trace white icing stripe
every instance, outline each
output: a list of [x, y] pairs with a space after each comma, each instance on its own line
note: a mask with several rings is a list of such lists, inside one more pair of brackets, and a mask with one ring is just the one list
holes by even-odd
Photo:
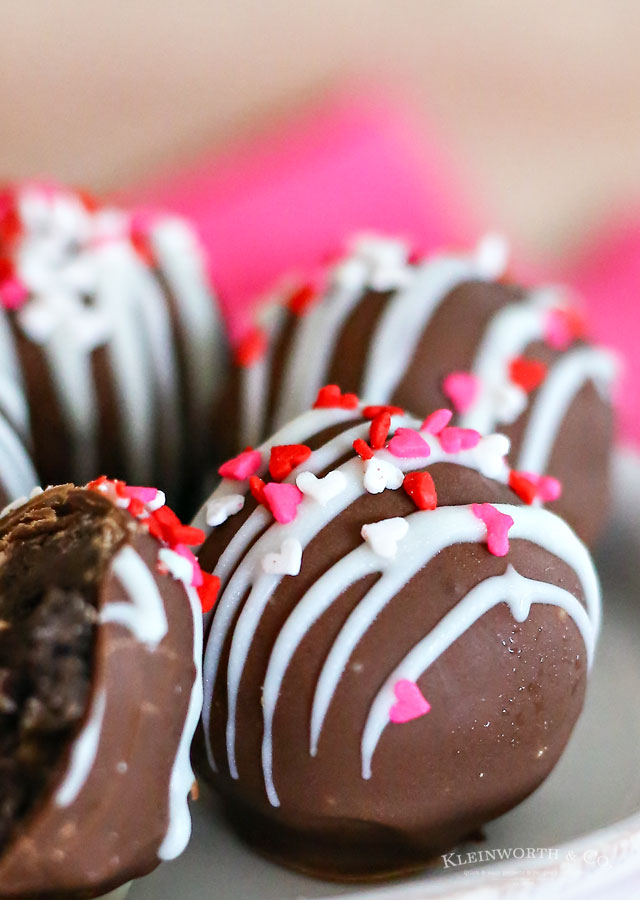
[[414, 682], [460, 637], [488, 611], [503, 602], [508, 605], [516, 621], [526, 621], [533, 603], [554, 605], [568, 614], [578, 628], [585, 645], [589, 666], [592, 661], [595, 648], [596, 633], [584, 608], [572, 594], [558, 586], [522, 577], [512, 566], [508, 566], [505, 574], [487, 579], [474, 588], [445, 616], [431, 632], [415, 645], [388, 677], [370, 707], [361, 742], [362, 764], [362, 778], [371, 778], [371, 762], [381, 736], [389, 722], [389, 712], [395, 701], [394, 686], [399, 680], [405, 679]]
[[70, 339], [66, 325], [63, 321], [50, 335], [41, 350], [45, 357], [63, 419], [69, 431], [71, 440], [70, 454], [72, 459], [72, 468], [76, 481], [83, 483], [94, 477], [97, 470], [97, 405], [90, 353], [77, 346]]
[[276, 344], [285, 320], [286, 309], [273, 302], [266, 302], [258, 318], [257, 325], [267, 334], [267, 346], [264, 355], [253, 364], [240, 369], [240, 425], [239, 446], [253, 446], [259, 443], [265, 430], [268, 403]]
[[522, 443], [517, 468], [524, 471], [531, 471], [543, 474], [546, 470], [556, 437], [572, 401], [582, 387], [591, 379], [601, 392], [606, 392], [616, 375], [617, 367], [614, 357], [604, 351], [587, 347], [578, 347], [561, 356], [549, 372], [535, 398]]
[[55, 795], [56, 806], [67, 807], [72, 804], [80, 793], [91, 771], [95, 761], [99, 744], [106, 705], [106, 694], [102, 689], [95, 696], [86, 722], [80, 733], [73, 743], [69, 765], [65, 776]]
[[372, 402], [387, 403], [400, 382], [430, 320], [442, 302], [456, 286], [466, 281], [483, 278], [482, 271], [472, 258], [442, 257], [427, 261], [413, 271], [410, 287], [396, 293], [387, 304], [375, 331], [367, 358], [360, 392], [363, 398], [372, 398]]
[[21, 441], [0, 412], [0, 484], [4, 489], [9, 501], [11, 501], [28, 494], [37, 485], [38, 480], [30, 459]]
[[191, 693], [188, 711], [170, 778], [169, 791], [169, 821], [167, 831], [158, 851], [158, 858], [165, 861], [176, 858], [187, 846], [191, 833], [191, 819], [188, 802], [188, 798], [194, 779], [190, 758], [191, 743], [198, 723], [202, 706], [202, 681], [201, 672], [202, 650], [202, 619], [200, 602], [196, 591], [191, 587], [185, 586], [192, 614], [194, 631], [194, 664], [196, 673]]
[[[471, 408], [459, 417], [459, 426], [476, 429], [482, 433], [491, 433], [498, 425], [514, 421], [522, 410], [514, 410], [517, 415], [510, 415], [502, 408], [504, 404], [504, 392], [511, 387], [509, 368], [510, 361], [521, 355], [530, 343], [544, 339], [547, 312], [550, 307], [560, 305], [559, 298], [553, 290], [533, 291], [528, 300], [508, 305], [497, 312], [490, 321], [477, 351], [471, 372], [478, 378], [479, 393]], [[524, 403], [528, 403], [525, 394]]]
[[21, 372], [16, 353], [12, 331], [6, 310], [0, 304], [0, 411], [3, 411], [24, 439], [29, 439], [29, 417]]
[[[271, 802], [277, 805], [271, 770], [272, 742], [271, 730], [282, 679], [297, 648], [312, 625], [343, 591], [367, 574], [378, 572], [384, 573], [350, 614], [335, 640], [320, 674], [314, 698], [311, 719], [311, 754], [315, 754], [323, 722], [342, 674], [354, 649], [381, 611], [411, 578], [444, 548], [453, 544], [482, 540], [486, 530], [482, 522], [475, 517], [468, 506], [438, 508], [427, 513], [418, 512], [406, 517], [411, 529], [399, 546], [397, 557], [386, 560], [375, 554], [364, 544], [358, 547], [321, 576], [299, 602], [281, 629], [271, 654], [263, 689], [264, 732], [263, 743], [263, 765], [268, 796]], [[598, 631], [600, 619], [598, 581], [587, 551], [564, 522], [553, 514], [538, 508], [495, 505], [498, 510], [509, 514], [515, 519], [509, 537], [531, 540], [563, 559], [576, 571], [583, 585], [587, 606], [595, 635]]]
[[132, 632], [137, 639], [151, 649], [156, 647], [168, 632], [168, 624], [163, 601], [154, 578], [146, 563], [132, 547], [127, 545], [118, 552], [112, 563], [111, 569], [128, 595], [131, 602], [115, 602], [104, 604], [100, 614], [100, 623], [119, 623]]
[[[224, 581], [233, 567], [238, 566], [220, 595], [207, 644], [204, 665], [204, 683], [205, 697], [203, 719], [206, 745], [210, 764], [215, 769], [210, 742], [210, 709], [222, 648], [242, 599], [251, 591], [234, 630], [227, 673], [229, 712], [227, 726], [227, 749], [231, 774], [235, 774], [235, 709], [239, 682], [254, 632], [263, 610], [280, 580], [277, 576], [262, 574], [261, 561], [265, 555], [278, 552], [284, 540], [291, 537], [297, 539], [303, 548], [335, 517], [365, 492], [362, 461], [353, 457], [338, 468], [348, 481], [345, 489], [323, 506], [308, 498], [302, 500], [295, 520], [287, 525], [271, 524], [265, 533], [248, 549], [259, 532], [270, 521], [269, 514], [260, 507], [253, 512], [236, 534], [220, 558], [214, 573]], [[498, 471], [494, 460], [487, 458], [486, 445], [481, 442], [476, 448], [452, 454], [444, 453], [437, 438], [422, 434], [430, 449], [430, 456], [400, 459], [383, 450], [376, 452], [375, 456], [396, 466], [402, 471], [410, 471], [441, 461], [464, 465], [504, 481], [508, 470]], [[368, 423], [341, 433], [318, 450], [302, 465], [305, 471], [317, 472], [330, 466], [350, 449], [354, 438], [367, 436]], [[392, 427], [418, 427], [420, 423], [411, 417], [393, 416]], [[490, 449], [494, 450], [493, 436], [485, 439]], [[299, 471], [295, 470], [286, 480], [292, 483]], [[215, 491], [213, 497], [222, 496]], [[252, 581], [258, 572], [258, 580]]]
[[224, 331], [215, 299], [209, 289], [202, 250], [190, 228], [181, 220], [167, 217], [153, 226], [150, 235], [155, 254], [176, 302], [178, 318], [189, 351], [185, 360], [193, 405], [193, 421], [191, 425], [201, 431], [207, 426], [201, 417], [206, 415], [213, 396], [221, 386], [225, 360]]
[[314, 403], [318, 390], [324, 383], [339, 330], [352, 310], [361, 299], [363, 284], [359, 282], [354, 285], [350, 284], [343, 288], [336, 287], [318, 303], [312, 307], [297, 325], [283, 376], [274, 418], [273, 428], [277, 429]]

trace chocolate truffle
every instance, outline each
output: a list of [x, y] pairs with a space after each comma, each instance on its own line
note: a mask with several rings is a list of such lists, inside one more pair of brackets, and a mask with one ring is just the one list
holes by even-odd
[[310, 406], [321, 384], [335, 383], [371, 402], [393, 404], [422, 414], [446, 404], [456, 412], [456, 424], [486, 433], [501, 431], [512, 439], [510, 463], [516, 470], [556, 476], [564, 485], [563, 495], [552, 505], [589, 544], [595, 540], [604, 519], [608, 495], [608, 471], [612, 439], [612, 417], [609, 390], [615, 367], [611, 355], [584, 342], [580, 318], [569, 305], [566, 291], [549, 287], [523, 288], [509, 282], [504, 273], [506, 253], [499, 239], [489, 236], [473, 254], [447, 253], [414, 260], [403, 242], [371, 238], [356, 240], [352, 253], [319, 276], [287, 293], [286, 302], [266, 305], [258, 314], [256, 327], [237, 348], [231, 399], [221, 412], [236, 443], [229, 455], [248, 444], [254, 445]]
[[382, 407], [362, 407], [355, 396], [321, 391], [319, 407], [292, 421], [256, 451], [246, 450], [220, 468], [224, 480], [200, 512], [200, 520], [210, 532], [198, 555], [201, 566], [221, 578], [220, 597], [205, 637], [203, 737], [197, 767], [217, 785], [232, 823], [255, 848], [291, 866], [329, 878], [367, 877], [409, 870], [455, 845], [522, 800], [544, 780], [560, 757], [580, 713], [600, 620], [599, 584], [587, 548], [562, 519], [539, 504], [552, 485], [542, 477], [527, 505], [509, 488], [508, 439], [448, 425], [451, 412], [442, 408], [423, 422]]
[[[192, 455], [207, 446], [212, 398], [219, 387], [224, 357], [222, 327], [205, 274], [202, 250], [187, 223], [172, 217], [123, 211], [99, 204], [79, 191], [27, 183], [0, 192], [0, 347], [8, 346], [18, 366], [28, 397], [36, 467], [42, 483], [87, 482], [98, 470], [139, 483], [160, 483], [175, 496], [185, 488], [183, 474], [198, 472], [202, 461]], [[181, 465], [188, 438], [192, 462], [188, 468]]]
[[210, 595], [212, 579], [204, 579], [195, 559], [184, 543], [204, 536], [177, 521], [156, 489], [131, 487], [101, 478], [82, 489], [69, 484], [35, 492], [30, 500], [9, 510], [0, 520], [0, 892], [1, 898], [97, 897], [140, 876], [184, 850], [191, 830], [187, 798], [194, 780], [189, 757], [191, 740], [201, 710], [201, 595]]

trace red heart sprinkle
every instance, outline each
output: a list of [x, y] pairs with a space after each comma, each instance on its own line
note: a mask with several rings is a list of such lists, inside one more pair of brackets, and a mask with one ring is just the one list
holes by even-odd
[[537, 486], [533, 480], [525, 474], [513, 469], [509, 474], [509, 485], [512, 489], [525, 504], [532, 504], [537, 494]]
[[203, 614], [210, 612], [215, 604], [220, 588], [220, 578], [202, 571], [203, 583], [197, 590], [201, 604]]
[[252, 475], [249, 479], [249, 486], [251, 494], [258, 503], [268, 507], [268, 505], [264, 493], [265, 482], [258, 475]]
[[290, 295], [287, 302], [287, 306], [292, 313], [297, 316], [304, 316], [317, 296], [315, 288], [312, 284], [303, 284], [294, 290]]
[[368, 460], [372, 458], [374, 454], [372, 450], [366, 442], [360, 438], [356, 438], [353, 443], [353, 448], [360, 458], [364, 460]]
[[356, 394], [350, 393], [342, 394], [339, 386], [331, 384], [320, 388], [315, 402], [312, 408], [332, 408], [355, 409], [359, 405], [359, 400]]
[[373, 419], [382, 412], [387, 412], [390, 416], [397, 415], [404, 415], [404, 409], [397, 406], [389, 405], [373, 405], [369, 406], [365, 406], [362, 412], [363, 416], [368, 419]]
[[269, 467], [269, 471], [273, 479], [277, 481], [281, 481], [289, 475], [292, 470], [309, 458], [311, 454], [311, 450], [308, 446], [300, 444], [282, 445], [271, 447]]
[[547, 372], [547, 366], [539, 360], [527, 359], [523, 357], [516, 357], [511, 362], [509, 368], [510, 379], [528, 393], [536, 389], [545, 379]]
[[391, 422], [391, 416], [388, 411], [383, 410], [374, 417], [371, 423], [369, 433], [369, 442], [371, 447], [375, 450], [383, 448], [389, 433]]
[[234, 358], [236, 364], [242, 367], [249, 367], [258, 361], [263, 357], [267, 347], [268, 341], [266, 333], [261, 328], [253, 328], [241, 341], [235, 349]]
[[432, 476], [427, 472], [411, 472], [406, 475], [403, 482], [403, 488], [419, 509], [424, 510], [432, 510], [437, 508], [437, 495], [435, 485]]

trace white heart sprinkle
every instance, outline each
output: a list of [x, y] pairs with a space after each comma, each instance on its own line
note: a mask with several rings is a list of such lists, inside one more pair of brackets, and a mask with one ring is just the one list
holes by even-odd
[[508, 470], [506, 458], [510, 450], [511, 440], [505, 435], [497, 433], [482, 438], [476, 447], [471, 452], [478, 466], [479, 470], [486, 478], [502, 478]]
[[489, 233], [482, 238], [477, 247], [475, 253], [476, 264], [482, 273], [489, 278], [497, 279], [504, 273], [508, 263], [509, 257], [509, 244], [501, 234]]
[[497, 421], [504, 424], [511, 424], [517, 420], [527, 407], [528, 403], [528, 394], [518, 385], [510, 383], [507, 383], [495, 388], [493, 394], [493, 406]]
[[319, 478], [311, 472], [303, 472], [298, 475], [296, 479], [296, 485], [301, 492], [315, 500], [323, 506], [339, 494], [345, 489], [347, 483], [345, 475], [337, 470], [329, 472], [324, 478]]
[[266, 553], [262, 560], [262, 567], [265, 572], [269, 574], [273, 574], [290, 575], [294, 576], [299, 574], [301, 566], [302, 552], [302, 546], [299, 540], [292, 538], [288, 538], [282, 543], [280, 552]]
[[373, 523], [363, 525], [361, 531], [362, 537], [376, 554], [388, 559], [394, 559], [397, 553], [397, 544], [408, 534], [409, 524], [405, 519], [400, 517], [394, 517]]
[[218, 499], [212, 499], [207, 503], [206, 508], [205, 520], [207, 525], [214, 527], [221, 525], [232, 515], [236, 514], [243, 509], [245, 502], [245, 497], [240, 494], [230, 494]]
[[373, 457], [365, 462], [363, 484], [367, 492], [374, 494], [380, 493], [386, 489], [396, 490], [401, 487], [404, 479], [404, 473], [397, 467], [390, 462]]

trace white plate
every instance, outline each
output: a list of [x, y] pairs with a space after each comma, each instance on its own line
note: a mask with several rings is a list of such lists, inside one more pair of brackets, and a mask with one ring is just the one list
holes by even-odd
[[[307, 878], [270, 863], [243, 847], [205, 797], [194, 808], [194, 834], [189, 848], [179, 860], [163, 866], [133, 886], [128, 900], [284, 900], [350, 898], [361, 900], [418, 900], [422, 898], [461, 898], [479, 900], [508, 897], [555, 898], [640, 897], [640, 565], [640, 458], [621, 452], [615, 465], [615, 507], [612, 525], [598, 556], [604, 596], [604, 625], [585, 710], [563, 758], [546, 783], [519, 807], [487, 826], [485, 843], [469, 846], [469, 852], [501, 849], [515, 855], [506, 862], [472, 863], [446, 867], [441, 859], [424, 875], [376, 886], [343, 886]], [[546, 851], [537, 859], [518, 859], [530, 848]]]

